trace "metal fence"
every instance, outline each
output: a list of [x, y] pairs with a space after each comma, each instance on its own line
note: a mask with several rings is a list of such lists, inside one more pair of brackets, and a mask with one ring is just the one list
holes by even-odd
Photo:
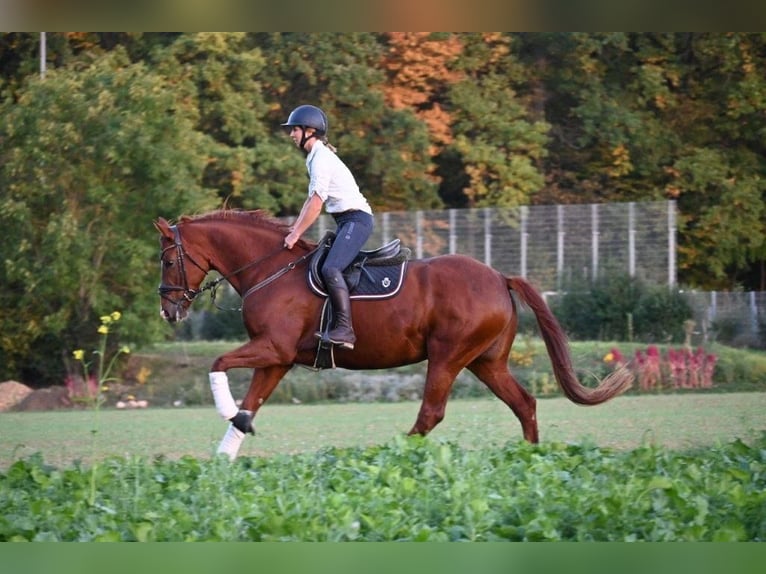
[[[507, 275], [518, 275], [530, 279], [542, 292], [555, 293], [574, 279], [592, 279], [602, 274], [623, 272], [651, 283], [677, 288], [676, 249], [676, 206], [674, 201], [655, 202], [538, 206], [379, 213], [375, 215], [375, 230], [366, 247], [373, 248], [396, 237], [413, 250], [413, 257], [423, 258], [450, 253], [470, 255]], [[766, 347], [766, 293], [686, 292], [700, 336], [706, 342], [715, 340], [749, 346]], [[318, 240], [335, 225], [329, 215], [323, 215], [307, 234], [307, 238]]]
[[766, 349], [766, 292], [709, 292], [685, 291], [684, 295], [694, 311], [695, 332], [704, 343], [717, 341], [734, 346]]
[[[375, 215], [375, 232], [366, 245], [371, 248], [398, 236], [417, 259], [451, 253], [459, 253], [471, 256], [506, 274], [529, 278], [541, 291], [556, 291], [569, 280], [576, 278], [592, 278], [609, 271], [622, 271], [654, 283], [666, 283], [672, 286], [676, 284], [676, 219], [675, 202], [660, 202], [538, 206], [523, 206], [519, 208], [486, 208], [382, 213]], [[312, 231], [317, 239], [334, 226], [330, 216], [322, 215]]]

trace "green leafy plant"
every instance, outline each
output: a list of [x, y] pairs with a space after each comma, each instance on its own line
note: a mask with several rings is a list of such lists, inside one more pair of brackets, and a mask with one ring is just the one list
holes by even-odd
[[77, 467], [60, 469], [44, 464], [39, 455], [17, 461], [0, 473], [0, 541], [577, 541], [765, 541], [764, 505], [766, 498], [766, 434], [748, 444], [740, 440], [698, 450], [676, 451], [649, 445], [621, 452], [588, 444], [553, 443], [537, 445], [511, 441], [504, 446], [467, 450], [452, 442], [402, 436], [379, 446], [322, 449], [314, 453], [245, 458], [231, 464], [218, 458], [203, 460], [185, 456], [177, 460], [111, 457], [103, 463], [101, 500], [94, 508], [82, 503], [88, 489], [88, 473]]
[[[121, 317], [120, 311], [115, 311], [110, 314], [101, 316], [98, 332], [100, 339], [99, 347], [92, 352], [95, 357], [95, 366], [85, 359], [85, 351], [81, 349], [74, 350], [72, 354], [75, 360], [81, 365], [82, 373], [76, 376], [70, 374], [68, 381], [84, 380], [82, 387], [70, 386], [70, 393], [74, 390], [73, 399], [84, 403], [93, 410], [94, 415], [93, 420], [91, 447], [91, 456], [95, 453], [96, 440], [99, 426], [99, 420], [98, 416], [101, 406], [105, 400], [104, 393], [109, 390], [109, 383], [118, 380], [111, 375], [117, 359], [122, 355], [130, 353], [129, 346], [121, 346], [107, 361], [107, 341], [110, 329]], [[94, 460], [92, 465], [88, 501], [91, 506], [95, 504], [96, 490], [96, 476], [98, 465]]]

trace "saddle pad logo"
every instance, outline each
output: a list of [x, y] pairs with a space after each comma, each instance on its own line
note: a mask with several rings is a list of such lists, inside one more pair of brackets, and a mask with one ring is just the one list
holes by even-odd
[[388, 288], [391, 284], [391, 279], [387, 276], [385, 277], [384, 277], [381, 283], [384, 288]]

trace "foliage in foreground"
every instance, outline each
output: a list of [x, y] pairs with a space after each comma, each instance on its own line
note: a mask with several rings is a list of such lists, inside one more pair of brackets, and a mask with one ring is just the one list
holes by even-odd
[[623, 453], [588, 445], [509, 443], [501, 449], [465, 450], [454, 444], [422, 439], [399, 438], [382, 446], [323, 450], [313, 454], [264, 458], [242, 458], [233, 463], [221, 457], [207, 460], [186, 457], [176, 461], [114, 458], [97, 466], [97, 495], [92, 505], [88, 503], [91, 472], [80, 465], [64, 468], [49, 467], [39, 456], [17, 461], [0, 475], [0, 541], [185, 541], [219, 540], [236, 541], [493, 541], [585, 541], [681, 541], [766, 540], [766, 432], [752, 445], [737, 441], [702, 451], [677, 452], [649, 445]]

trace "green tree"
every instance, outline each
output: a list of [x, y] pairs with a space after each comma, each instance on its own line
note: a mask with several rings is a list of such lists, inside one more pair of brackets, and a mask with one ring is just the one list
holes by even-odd
[[534, 198], [537, 203], [561, 203], [677, 199], [679, 210], [679, 279], [684, 283], [705, 288], [736, 288], [738, 271], [761, 266], [766, 258], [766, 220], [763, 216], [764, 190], [761, 180], [766, 166], [763, 132], [766, 82], [761, 71], [766, 51], [766, 34], [710, 33], [559, 33], [521, 35], [521, 57], [528, 69], [534, 69], [532, 85], [538, 85], [548, 121], [553, 125], [545, 169], [549, 184]]
[[[395, 110], [386, 106], [382, 88], [385, 78], [379, 67], [383, 50], [378, 37], [372, 34], [319, 33], [315, 34], [289, 33], [257, 34], [257, 43], [269, 56], [269, 64], [260, 77], [274, 110], [273, 125], [278, 126], [295, 106], [305, 103], [312, 103], [323, 108], [329, 116], [330, 129], [329, 138], [351, 170], [376, 210], [398, 210], [441, 206], [435, 182], [429, 175], [431, 168], [427, 127], [409, 110]], [[299, 193], [299, 201], [292, 205], [291, 213], [296, 214], [306, 195], [305, 167], [301, 166], [296, 175], [289, 175]], [[300, 156], [285, 137], [286, 147], [294, 158]], [[292, 163], [284, 169], [295, 169]]]
[[[492, 206], [511, 207], [528, 204], [532, 195], [545, 184], [541, 161], [546, 152], [547, 132], [550, 126], [541, 117], [537, 117], [528, 100], [517, 91], [524, 79], [523, 69], [512, 53], [512, 36], [504, 34], [468, 34], [463, 36], [464, 48], [457, 64], [463, 72], [463, 79], [452, 85], [448, 95], [455, 141], [442, 152], [453, 162], [458, 160], [467, 176], [461, 180], [467, 182], [462, 191], [472, 207]], [[442, 195], [455, 195], [454, 190], [442, 189]], [[445, 180], [443, 187], [450, 186], [450, 180]]]
[[673, 164], [667, 171], [666, 191], [676, 198], [683, 218], [679, 243], [679, 262], [685, 279], [691, 284], [720, 289], [736, 288], [749, 269], [760, 269], [760, 286], [766, 285], [764, 266], [766, 259], [766, 185], [763, 175], [766, 171], [766, 120], [763, 115], [766, 104], [766, 79], [763, 75], [763, 61], [766, 56], [766, 34], [694, 34], [678, 35], [679, 59], [684, 66], [683, 85], [684, 99], [670, 125], [685, 136], [684, 145], [676, 153]]
[[654, 200], [662, 198], [662, 168], [670, 163], [673, 151], [680, 141], [678, 135], [667, 128], [661, 110], [673, 114], [674, 100], [667, 87], [677, 79], [677, 72], [665, 58], [672, 53], [672, 35], [613, 33], [553, 33], [521, 35], [521, 57], [531, 75], [531, 83], [538, 88], [537, 100], [543, 104], [547, 120], [553, 125], [545, 165], [548, 186], [534, 199], [538, 203], [578, 203], [612, 201]]
[[197, 33], [183, 35], [166, 50], [153, 54], [160, 73], [171, 81], [180, 81], [194, 85], [195, 106], [200, 111], [196, 130], [208, 136], [210, 160], [206, 169], [204, 181], [206, 186], [217, 190], [220, 197], [229, 207], [251, 209], [262, 208], [279, 214], [286, 205], [297, 204], [295, 188], [279, 173], [286, 163], [296, 169], [300, 163], [288, 153], [289, 149], [277, 125], [271, 125], [270, 106], [262, 94], [261, 76], [266, 65], [266, 59], [251, 37], [243, 33]]
[[158, 334], [156, 243], [150, 220], [156, 215], [174, 217], [181, 211], [210, 208], [218, 203], [215, 193], [202, 185], [202, 174], [208, 162], [208, 139], [194, 129], [199, 119], [191, 98], [192, 86], [169, 81], [151, 72], [144, 64], [131, 64], [123, 50], [117, 50], [86, 65], [50, 70], [44, 80], [31, 76], [18, 93], [17, 101], [1, 103], [0, 150], [0, 225], [5, 230], [0, 239], [0, 280], [5, 288], [0, 293], [0, 361], [1, 375], [38, 383], [60, 382], [65, 358], [73, 348], [93, 348], [100, 314], [123, 311], [122, 342], [143, 342]]

